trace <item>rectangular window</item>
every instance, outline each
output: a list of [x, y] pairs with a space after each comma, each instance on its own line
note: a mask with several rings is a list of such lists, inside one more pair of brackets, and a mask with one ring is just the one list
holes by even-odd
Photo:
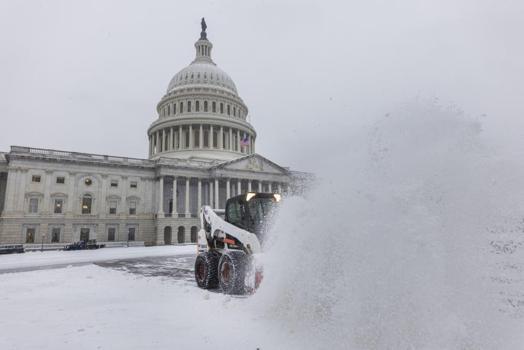
[[215, 113], [216, 111], [216, 103], [214, 100], [212, 103], [212, 112]]
[[190, 137], [189, 137], [190, 135], [189, 130], [185, 130], [184, 132], [185, 142], [185, 148], [189, 148], [190, 146]]
[[137, 182], [135, 181], [131, 181], [130, 184], [130, 188], [136, 189], [137, 187]]
[[56, 227], [54, 228], [52, 228], [51, 237], [51, 242], [54, 243], [59, 243], [60, 241], [60, 233], [61, 229]]
[[108, 241], [115, 241], [116, 228], [114, 227], [109, 227], [108, 230]]
[[27, 228], [26, 231], [26, 243], [34, 243], [35, 237], [35, 228]]
[[220, 103], [220, 113], [223, 114], [224, 112], [224, 107], [223, 103]]
[[109, 204], [109, 214], [116, 214], [117, 212], [117, 201], [110, 201]]
[[56, 179], [56, 183], [59, 184], [64, 184], [65, 182], [65, 177], [57, 177]]
[[41, 182], [41, 176], [39, 175], [33, 175], [32, 178], [32, 182], [37, 182], [37, 183]]
[[57, 214], [61, 214], [63, 209], [63, 199], [55, 199], [54, 202], [54, 213]]
[[129, 215], [136, 215], [136, 201], [130, 201], [129, 204]]
[[29, 203], [29, 213], [37, 213], [38, 211], [38, 198], [30, 198]]
[[110, 186], [114, 188], [117, 188], [118, 186], [118, 181], [116, 180], [111, 180]]
[[128, 230], [128, 239], [129, 241], [133, 241], [135, 240], [135, 236], [136, 228], [134, 227], [130, 227]]
[[91, 214], [92, 197], [87, 195], [82, 198], [82, 214]]
[[204, 142], [203, 147], [205, 148], [209, 148], [209, 130], [205, 129], [204, 128], [203, 137], [203, 144]]
[[197, 148], [201, 148], [200, 141], [200, 136], [199, 129], [195, 128], [194, 131], [194, 147]]
[[197, 102], [196, 100], [195, 107], [196, 112], [199, 112], [200, 108], [200, 104], [198, 100]]
[[191, 112], [191, 101], [188, 101], [187, 104], [187, 111], [190, 112]]

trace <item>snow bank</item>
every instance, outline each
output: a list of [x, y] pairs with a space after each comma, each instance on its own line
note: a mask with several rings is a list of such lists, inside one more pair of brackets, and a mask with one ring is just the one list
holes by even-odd
[[[365, 132], [361, 130], [347, 138], [332, 137], [329, 142], [314, 143], [330, 147], [318, 152], [326, 154], [334, 152], [336, 156], [319, 158], [322, 163], [317, 186], [304, 198], [290, 198], [284, 203], [271, 232], [264, 259], [264, 282], [251, 302], [257, 313], [299, 336], [304, 347], [311, 349], [513, 349], [523, 347], [524, 322], [501, 312], [502, 301], [497, 296], [506, 286], [492, 282], [493, 264], [504, 263], [505, 256], [492, 254], [493, 228], [500, 224], [504, 228], [521, 221], [524, 210], [524, 170], [515, 160], [495, 152], [496, 148], [483, 138], [479, 121], [467, 117], [454, 108], [444, 108], [433, 102], [415, 101], [381, 118]], [[516, 229], [516, 240], [523, 242]]]
[[5, 270], [36, 268], [41, 267], [57, 265], [86, 263], [117, 259], [122, 259], [187, 254], [196, 254], [196, 249], [194, 245], [185, 245], [183, 246], [173, 246], [114, 248], [104, 248], [96, 250], [70, 251], [47, 251], [41, 252], [37, 251], [20, 254], [0, 255], [0, 271]]

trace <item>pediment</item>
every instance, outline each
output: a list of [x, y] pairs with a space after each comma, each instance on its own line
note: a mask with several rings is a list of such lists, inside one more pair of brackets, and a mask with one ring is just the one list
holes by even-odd
[[238, 171], [247, 171], [264, 173], [280, 175], [288, 175], [288, 170], [272, 162], [266, 158], [260, 155], [256, 154], [252, 154], [247, 156], [230, 161], [219, 164], [212, 168], [216, 169]]

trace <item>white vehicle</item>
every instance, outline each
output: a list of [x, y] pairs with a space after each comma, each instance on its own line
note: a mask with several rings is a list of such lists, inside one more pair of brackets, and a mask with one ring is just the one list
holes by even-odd
[[267, 218], [281, 198], [280, 194], [268, 193], [257, 193], [249, 192], [227, 200], [225, 210], [214, 210], [208, 206], [203, 206], [200, 211], [201, 229], [198, 234], [198, 255], [195, 262], [195, 277], [198, 287], [205, 289], [212, 289], [219, 286], [224, 293], [231, 294], [242, 294], [252, 291], [258, 287], [262, 277], [262, 271], [260, 267], [255, 266], [256, 255], [261, 253], [261, 243], [266, 227]]

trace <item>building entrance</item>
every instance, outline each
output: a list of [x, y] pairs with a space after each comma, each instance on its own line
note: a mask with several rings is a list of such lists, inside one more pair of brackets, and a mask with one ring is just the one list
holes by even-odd
[[89, 239], [90, 229], [88, 228], [81, 228], [80, 231], [80, 241], [82, 241], [87, 242]]

